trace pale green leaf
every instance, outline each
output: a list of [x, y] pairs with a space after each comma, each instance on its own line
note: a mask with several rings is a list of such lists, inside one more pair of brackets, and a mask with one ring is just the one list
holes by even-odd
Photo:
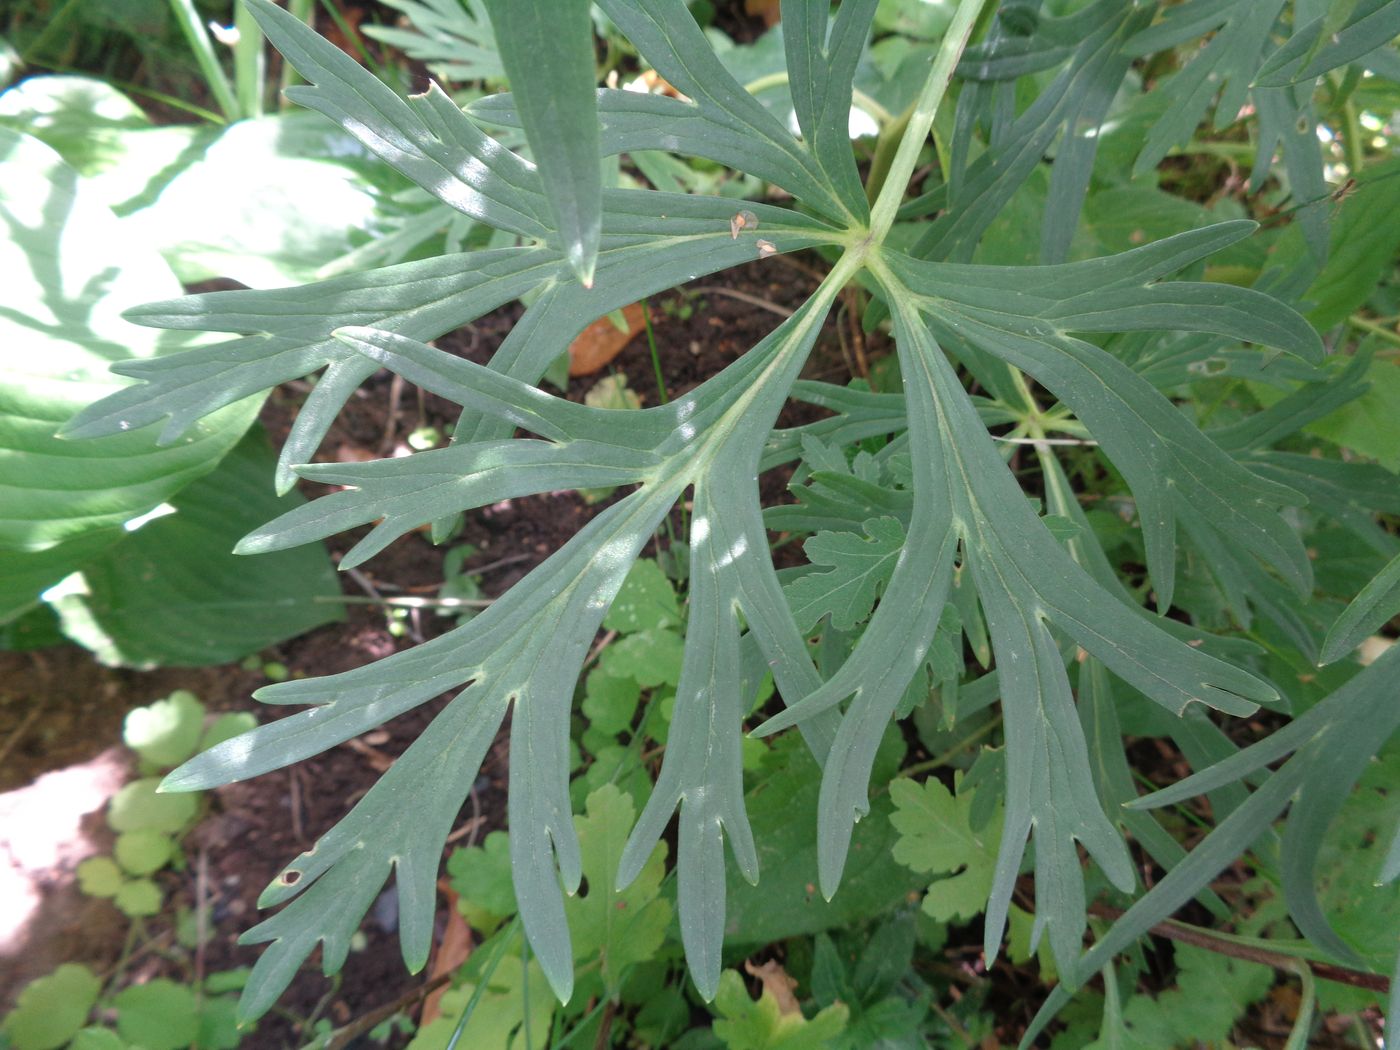
[[1400, 555], [1398, 555], [1361, 591], [1331, 627], [1323, 646], [1320, 659], [1320, 663], [1330, 663], [1339, 659], [1354, 649], [1396, 615], [1400, 613]]
[[896, 860], [917, 872], [945, 876], [932, 883], [923, 901], [923, 910], [939, 921], [970, 920], [983, 912], [992, 886], [1001, 827], [1000, 813], [976, 831], [970, 824], [972, 793], [953, 795], [938, 779], [930, 779], [920, 784], [903, 778], [892, 781], [889, 789], [896, 808], [889, 820], [901, 834], [893, 853]]
[[637, 877], [623, 891], [616, 888], [618, 868], [635, 815], [631, 799], [614, 785], [605, 785], [588, 795], [585, 814], [575, 818], [583, 873], [588, 883], [588, 892], [572, 897], [566, 908], [576, 958], [581, 964], [598, 960], [604, 996], [616, 997], [631, 967], [652, 959], [664, 941], [672, 919], [672, 905], [658, 894], [665, 874], [665, 845], [658, 845]]
[[850, 630], [868, 617], [879, 593], [889, 581], [904, 544], [904, 530], [897, 520], [887, 517], [870, 519], [862, 524], [864, 536], [848, 533], [820, 532], [803, 545], [810, 562], [831, 569], [806, 574], [784, 589], [799, 628], [809, 632], [823, 616], [830, 616], [832, 626], [839, 630]]
[[[155, 509], [195, 478], [210, 471], [250, 423], [257, 406], [247, 402], [202, 421], [186, 441], [161, 450], [150, 433], [120, 433], [140, 426], [117, 426], [102, 442], [77, 444], [55, 440], [54, 433], [75, 410], [124, 385], [105, 372], [110, 364], [150, 358], [173, 345], [121, 320], [120, 311], [154, 297], [177, 294], [180, 286], [162, 259], [138, 238], [129, 238], [111, 212], [47, 146], [7, 129], [0, 129], [0, 218], [9, 234], [0, 238], [0, 271], [7, 275], [0, 296], [0, 356], [6, 379], [0, 386], [0, 451], [7, 465], [0, 488], [0, 551], [9, 552], [0, 599], [0, 620], [35, 602], [38, 594], [125, 536], [122, 526]], [[31, 553], [35, 560], [20, 564], [13, 554]]]
[[827, 1007], [809, 1020], [799, 1013], [782, 1013], [773, 994], [765, 989], [758, 1000], [751, 999], [743, 980], [736, 971], [726, 970], [721, 977], [713, 1006], [720, 1017], [713, 1023], [713, 1031], [728, 1050], [821, 1050], [843, 1032], [849, 1017], [848, 1006], [838, 1003]]
[[173, 844], [169, 836], [161, 832], [149, 829], [139, 829], [119, 835], [114, 843], [114, 855], [117, 861], [126, 872], [135, 876], [146, 876], [158, 871], [171, 861]]
[[593, 285], [601, 229], [602, 185], [594, 68], [594, 49], [589, 0], [488, 0], [487, 5], [499, 52], [553, 216], [553, 224], [571, 268], [586, 288]]
[[158, 766], [173, 767], [191, 756], [196, 750], [203, 728], [205, 708], [194, 694], [186, 690], [176, 690], [169, 697], [130, 711], [123, 724], [123, 741], [146, 761]]
[[679, 624], [681, 619], [674, 586], [654, 559], [638, 559], [629, 571], [618, 594], [603, 621], [604, 628], [627, 634], [655, 628], [673, 627]]
[[133, 985], [119, 992], [112, 1001], [117, 1013], [117, 1031], [126, 1041], [152, 1050], [181, 1050], [194, 1042], [199, 1030], [198, 1003], [193, 988], [164, 978], [156, 978], [143, 984]]
[[113, 901], [117, 908], [131, 919], [149, 917], [159, 914], [163, 901], [163, 895], [159, 887], [149, 879], [139, 878], [124, 882], [114, 896]]
[[123, 877], [121, 869], [110, 856], [96, 856], [85, 859], [77, 865], [76, 874], [81, 890], [88, 895], [99, 898], [112, 898], [122, 886]]
[[21, 991], [15, 1009], [4, 1018], [3, 1030], [17, 1050], [54, 1050], [65, 1045], [83, 1025], [101, 990], [101, 982], [86, 966], [65, 963], [48, 975], [32, 982]]
[[111, 801], [107, 820], [117, 832], [148, 830], [173, 834], [182, 830], [193, 818], [198, 808], [198, 800], [195, 796], [157, 793], [158, 779], [144, 778], [132, 782], [121, 788]]

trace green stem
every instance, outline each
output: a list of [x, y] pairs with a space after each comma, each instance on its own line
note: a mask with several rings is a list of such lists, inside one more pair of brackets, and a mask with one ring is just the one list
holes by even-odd
[[882, 243], [894, 221], [906, 187], [912, 176], [924, 143], [927, 138], [958, 61], [967, 45], [986, 0], [962, 0], [943, 39], [929, 75], [917, 100], [888, 172], [885, 182], [872, 207], [870, 230], [872, 245]]
[[264, 40], [261, 30], [248, 8], [237, 2], [234, 9], [234, 26], [238, 36], [234, 49], [234, 61], [235, 81], [241, 116], [248, 118], [255, 118], [263, 116], [266, 77]]
[[1344, 130], [1342, 143], [1349, 173], [1352, 178], [1358, 177], [1364, 165], [1364, 152], [1362, 138], [1362, 131], [1354, 99], [1348, 98], [1343, 107]]
[[208, 33], [194, 5], [192, 0], [169, 0], [173, 14], [193, 52], [208, 87], [228, 121], [238, 120], [241, 114], [237, 97], [220, 63]]
[[911, 103], [909, 107], [897, 118], [882, 129], [877, 140], [866, 184], [867, 201], [873, 204], [885, 186], [894, 157], [901, 142], [913, 113], [915, 104]]
[[650, 316], [649, 301], [644, 297], [641, 303], [643, 309], [645, 329], [661, 405], [667, 404], [669, 399], [659, 358], [659, 353]]
[[1382, 325], [1356, 315], [1352, 315], [1347, 318], [1347, 324], [1358, 329], [1374, 335], [1395, 344], [1400, 346], [1400, 335]]
[[470, 1020], [505, 953], [505, 949], [521, 924], [521, 918], [516, 914], [496, 948], [491, 959], [477, 980], [473, 993], [462, 1012], [446, 1046], [446, 1050], [455, 1050]]
[[968, 747], [990, 734], [1001, 724], [1002, 719], [999, 715], [993, 717], [984, 725], [964, 737], [940, 754], [932, 758], [915, 763], [900, 770], [896, 776], [905, 777], [942, 768]]

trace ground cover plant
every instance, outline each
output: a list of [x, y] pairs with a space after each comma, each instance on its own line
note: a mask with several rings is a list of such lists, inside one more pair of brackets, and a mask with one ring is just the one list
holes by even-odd
[[[462, 690], [336, 829], [285, 868], [263, 899], [283, 908], [249, 934], [270, 944], [246, 985], [241, 1010], [258, 1017], [319, 943], [327, 971], [342, 964], [360, 918], [394, 876], [407, 966], [422, 967], [431, 943], [439, 856], [488, 746], [510, 713], [510, 903], [487, 915], [517, 915], [481, 967], [529, 944], [514, 1009], [532, 1046], [556, 1016], [532, 984], [570, 1002], [581, 958], [600, 959], [587, 999], [601, 1011], [625, 996], [615, 930], [579, 914], [617, 893], [658, 928], [672, 816], [679, 937], [698, 996], [740, 1024], [724, 945], [764, 940], [729, 865], [768, 894], [784, 853], [748, 770], [783, 768], [791, 800], [810, 784], [807, 873], [781, 872], [840, 905], [853, 845], [878, 816], [899, 838], [890, 856], [929, 885], [922, 912], [940, 923], [982, 916], [988, 965], [1017, 926], [1060, 981], [1024, 1038], [1030, 1043], [1081, 984], [1102, 975], [1103, 1041], [1145, 1040], [1167, 997], [1121, 996], [1113, 960], [1188, 901], [1222, 924], [1233, 916], [1211, 880], [1244, 857], [1262, 882], [1230, 936], [1258, 962], [1290, 958], [1306, 990], [1294, 1031], [1308, 1035], [1315, 972], [1381, 989], [1394, 960], [1396, 654], [1391, 648], [1362, 667], [1349, 654], [1395, 614], [1395, 540], [1375, 515], [1397, 512], [1393, 423], [1345, 427], [1340, 409], [1393, 403], [1393, 301], [1395, 165], [1382, 127], [1394, 114], [1396, 3], [988, 5], [964, 2], [906, 59], [881, 54], [910, 86], [860, 167], [850, 141], [852, 99], [879, 3], [783, 3], [779, 116], [734, 78], [681, 0], [609, 0], [597, 7], [674, 93], [597, 90], [588, 4], [488, 4], [501, 66], [514, 91], [460, 107], [436, 86], [406, 99], [268, 0], [247, 9], [308, 85], [288, 89], [446, 207], [505, 234], [497, 243], [283, 289], [202, 293], [127, 312], [146, 326], [235, 337], [117, 367], [139, 381], [83, 410], [64, 430], [70, 440], [154, 427], [171, 443], [210, 414], [286, 381], [320, 372], [280, 457], [279, 487], [303, 478], [345, 487], [252, 531], [239, 549], [260, 554], [377, 522], [340, 565], [351, 569], [420, 526], [447, 538], [458, 513], [542, 491], [618, 488], [618, 498], [481, 615], [412, 650], [331, 678], [269, 686], [260, 699], [312, 706], [200, 754], [165, 779], [166, 790], [202, 789], [279, 768], [347, 740], [448, 690]], [[826, 259], [825, 277], [795, 314], [708, 383], [642, 411], [576, 404], [536, 386], [584, 324], [703, 274], [800, 250]], [[451, 446], [359, 465], [310, 462], [340, 404], [381, 366], [463, 408]], [[697, 157], [760, 179], [781, 203], [603, 185], [601, 158], [656, 151]], [[886, 383], [849, 389], [797, 378], [827, 316], [837, 308], [896, 344]], [[813, 942], [811, 1040], [837, 1038], [855, 1009], [883, 1004], [898, 978], [841, 962], [837, 938]], [[522, 295], [531, 303], [487, 368], [433, 348], [431, 341]], [[951, 781], [899, 779], [902, 719], [921, 742], [993, 739], [998, 747], [953, 749], [966, 771]], [[1141, 797], [1124, 740], [1168, 739], [1194, 775]], [[1254, 160], [1209, 208], [1189, 200], [1193, 168], [1171, 168], [1173, 150]], [[603, 627], [626, 636], [583, 684], [587, 792], [570, 785], [578, 678]], [[684, 605], [636, 560], [665, 528], [680, 529]], [[761, 507], [757, 475], [792, 463], [795, 504]], [[769, 533], [806, 534], [807, 566], [774, 568]], [[788, 398], [824, 409], [818, 422], [775, 430]], [[1180, 803], [1209, 794], [1203, 833], [1183, 832]], [[1220, 973], [1182, 953], [1181, 981], [1222, 984]], [[461, 1021], [487, 999], [481, 970], [462, 987]], [[665, 750], [654, 787], [639, 760], [646, 739]], [[521, 128], [530, 163], [486, 131]], [[1362, 843], [1337, 872], [1336, 825]], [[913, 922], [893, 920], [878, 936], [904, 945]], [[1212, 111], [1220, 141], [1192, 139]], [[561, 60], [539, 69], [529, 61], [546, 44]], [[793, 726], [793, 741], [751, 743]]]

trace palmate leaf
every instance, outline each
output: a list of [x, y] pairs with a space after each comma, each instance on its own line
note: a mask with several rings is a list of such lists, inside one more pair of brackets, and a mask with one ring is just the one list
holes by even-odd
[[[334, 678], [271, 687], [258, 695], [267, 702], [321, 705], [213, 749], [173, 773], [165, 786], [186, 789], [252, 776], [325, 749], [449, 689], [470, 683], [415, 744], [416, 752], [382, 780], [338, 828], [286, 869], [265, 895], [264, 904], [299, 899], [248, 936], [276, 942], [258, 964], [243, 1007], [252, 1016], [266, 1008], [316, 940], [325, 940], [327, 966], [337, 967], [360, 916], [396, 864], [405, 914], [404, 957], [414, 968], [426, 960], [437, 849], [507, 708], [513, 707], [510, 809], [512, 856], [522, 917], [541, 965], [562, 999], [572, 988], [572, 957], [557, 888], [556, 857], [567, 888], [579, 882], [577, 850], [568, 821], [566, 742], [574, 681], [603, 615], [642, 546], [687, 485], [696, 487], [690, 632], [667, 755], [714, 754], [714, 760], [680, 770], [668, 759], [662, 781], [624, 856], [622, 882], [641, 869], [676, 803], [682, 802], [680, 909], [698, 985], [711, 995], [718, 980], [724, 887], [720, 820], [734, 837], [736, 854], [753, 877], [738, 758], [740, 721], [737, 684], [721, 676], [735, 673], [737, 644], [739, 608], [770, 660], [776, 678], [791, 697], [811, 690], [817, 682], [768, 560], [750, 465], [807, 350], [832, 292], [827, 292], [719, 377], [669, 405], [640, 412], [607, 411], [576, 405], [405, 338], [369, 329], [344, 329], [338, 336], [358, 352], [434, 392], [544, 434], [565, 462], [574, 442], [596, 440], [625, 454], [651, 444], [651, 460], [633, 458], [628, 478], [642, 487], [599, 516], [509, 594], [462, 627], [410, 652]], [[433, 808], [388, 839], [373, 833], [400, 805], [424, 793]], [[250, 542], [260, 549], [279, 547], [282, 525], [303, 536], [307, 514], [296, 512], [261, 530]], [[481, 498], [468, 479], [429, 511], [466, 509]], [[530, 471], [502, 473], [501, 494], [529, 491]], [[336, 897], [349, 901], [338, 924], [326, 929], [321, 911]], [[712, 485], [723, 486], [725, 513], [704, 513]], [[820, 754], [830, 733], [814, 725], [808, 735]], [[713, 607], [714, 640], [707, 645], [702, 610]], [[716, 723], [730, 727], [719, 737], [708, 728]]]
[[[1172, 638], [1141, 614], [1124, 616], [1097, 596], [1103, 593], [1037, 519], [996, 452], [919, 311], [939, 312], [951, 329], [957, 297], [997, 283], [997, 269], [944, 267], [938, 303], [924, 303], [898, 276], [918, 267], [906, 257], [876, 269], [894, 305], [914, 467], [915, 506], [909, 536], [894, 578], [849, 661], [821, 689], [758, 729], [767, 733], [852, 696], [824, 770], [819, 859], [822, 889], [833, 894], [844, 862], [852, 822], [867, 808], [866, 790], [874, 746], [929, 644], [949, 585], [958, 544], [984, 607], [998, 666], [1008, 747], [1006, 828], [987, 917], [985, 950], [992, 956], [1000, 940], [1027, 835], [1035, 828], [1038, 913], [1061, 965], [1072, 965], [1084, 927], [1083, 881], [1074, 842], [1077, 838], [1122, 889], [1132, 886], [1132, 869], [1123, 842], [1102, 813], [1088, 772], [1089, 761], [1051, 624], [1149, 697], [1179, 715], [1192, 700], [1241, 715], [1277, 697], [1273, 689], [1248, 674]], [[1092, 263], [1050, 269], [1038, 286], [1072, 304], [1077, 279], [1106, 284], [1111, 303], [1114, 281]], [[1148, 263], [1133, 264], [1130, 253], [1116, 260], [1120, 290], [1154, 272]], [[1153, 259], [1160, 267], [1182, 249], [1166, 241]], [[1013, 288], [1002, 286], [1000, 301], [1013, 300]], [[1054, 331], [1042, 323], [1042, 338]]]
[[[255, 333], [177, 356], [130, 364], [122, 372], [147, 382], [88, 407], [64, 427], [65, 436], [80, 437], [143, 427], [169, 416], [161, 441], [171, 443], [212, 409], [322, 368], [328, 368], [297, 418], [281, 456], [279, 484], [284, 490], [295, 480], [290, 465], [309, 461], [342, 403], [377, 367], [330, 337], [340, 325], [368, 325], [422, 340], [435, 338], [539, 286], [545, 289], [497, 353], [498, 369], [534, 382], [586, 324], [598, 315], [693, 277], [755, 258], [754, 238], [730, 236], [733, 202], [673, 195], [662, 198], [668, 211], [656, 214], [657, 194], [620, 194], [608, 212], [597, 275], [608, 280], [591, 292], [561, 277], [569, 271], [560, 254], [544, 247], [498, 249], [403, 264], [292, 290], [204, 293], [128, 311], [128, 319], [163, 328]], [[790, 212], [755, 204], [766, 239], [786, 251], [834, 239], [834, 231]]]
[[[770, 668], [789, 711], [766, 727], [797, 723], [823, 771], [817, 850], [822, 891], [835, 892], [881, 738], [944, 623], [960, 620], [984, 662], [995, 652], [996, 671], [959, 690], [968, 711], [1002, 697], [1007, 739], [1005, 827], [987, 920], [988, 953], [999, 942], [1029, 835], [1035, 834], [1040, 919], [1064, 968], [1073, 963], [1084, 929], [1084, 881], [1076, 839], [1121, 888], [1133, 885], [1128, 851], [1101, 803], [1065, 666], [1080, 648], [1173, 715], [1195, 702], [1240, 715], [1277, 698], [1273, 688], [1217, 657], [1218, 643], [1129, 604], [1057, 539], [1022, 491], [986, 430], [1010, 405], [969, 398], [945, 353], [996, 365], [1010, 386], [1021, 369], [1065, 401], [1127, 476], [1143, 518], [1160, 605], [1170, 605], [1175, 521], [1188, 515], [1303, 586], [1307, 562], [1277, 514], [1298, 497], [1221, 452], [1127, 364], [1077, 335], [1174, 328], [1274, 346], [1313, 361], [1317, 338], [1289, 308], [1251, 290], [1162, 279], [1249, 233], [1249, 224], [1224, 224], [1093, 262], [1017, 270], [920, 262], [883, 244], [980, 3], [960, 4], [894, 156], [890, 181], [868, 209], [841, 129], [873, 2], [844, 3], [833, 23], [823, 0], [784, 4], [797, 138], [725, 72], [682, 0], [605, 0], [599, 5], [684, 99], [589, 93], [602, 122], [595, 153], [679, 149], [748, 167], [799, 199], [806, 212], [752, 204], [760, 229], [732, 230], [733, 201], [632, 190], [604, 192], [593, 288], [577, 280], [579, 230], [557, 220], [552, 182], [488, 136], [437, 88], [405, 101], [269, 0], [248, 0], [265, 30], [310, 83], [293, 97], [324, 113], [437, 200], [519, 239], [522, 245], [395, 266], [290, 290], [214, 293], [157, 303], [132, 316], [155, 327], [232, 332], [237, 338], [137, 370], [142, 383], [86, 410], [70, 432], [92, 435], [162, 423], [167, 441], [230, 400], [324, 368], [283, 455], [280, 485], [302, 476], [349, 486], [250, 533], [242, 550], [269, 551], [378, 521], [344, 564], [360, 563], [405, 531], [499, 499], [606, 484], [635, 486], [480, 615], [433, 641], [346, 674], [270, 686], [259, 699], [309, 708], [217, 746], [170, 774], [167, 789], [204, 788], [276, 769], [340, 743], [445, 692], [457, 692], [423, 734], [335, 829], [280, 873], [261, 902], [286, 906], [247, 935], [269, 943], [245, 991], [244, 1016], [264, 1012], [317, 942], [328, 972], [340, 966], [360, 918], [392, 874], [398, 882], [405, 961], [420, 968], [430, 948], [436, 868], [443, 842], [494, 734], [511, 714], [510, 853], [520, 916], [542, 972], [561, 999], [573, 990], [573, 957], [560, 888], [572, 893], [583, 875], [568, 793], [568, 739], [578, 672], [633, 563], [677, 500], [691, 500], [689, 612], [666, 751], [658, 781], [620, 858], [619, 883], [639, 875], [678, 810], [678, 904], [682, 938], [698, 990], [709, 999], [720, 985], [726, 887], [725, 840], [745, 878], [758, 878], [758, 853], [744, 807], [741, 734], [752, 669]], [[762, 255], [817, 246], [839, 255], [831, 272], [793, 316], [717, 376], [670, 404], [626, 413], [570, 403], [531, 386], [587, 322], [651, 293]], [[852, 655], [825, 683], [772, 562], [756, 481], [759, 470], [802, 453], [828, 506], [807, 506], [814, 525], [833, 506], [881, 537], [879, 566], [847, 579], [859, 600], [821, 603], [853, 622], [880, 600]], [[463, 407], [453, 447], [377, 464], [310, 464], [333, 414], [359, 383], [381, 366]], [[840, 392], [795, 380], [840, 289], [859, 275], [894, 303], [903, 397]], [[426, 342], [530, 291], [537, 296], [486, 368], [437, 350]], [[1094, 111], [1111, 77], [1070, 78], [1035, 121]], [[777, 435], [771, 429], [789, 393], [840, 409], [836, 418]], [[509, 96], [482, 105], [479, 113], [532, 126], [540, 102]], [[841, 443], [900, 432], [879, 455], [847, 473]], [[997, 204], [980, 204], [956, 249], [969, 252]], [[1195, 761], [1220, 743], [1184, 719]], [[1016, 165], [1034, 168], [1049, 139], [1017, 144]], [[1010, 186], [992, 161], [976, 201]], [[1154, 473], [1186, 493], [1153, 498]], [[1102, 63], [1117, 63], [1118, 45], [1099, 39]]]
[[1186, 142], [1216, 96], [1217, 128], [1233, 123], [1249, 95], [1250, 83], [1262, 63], [1265, 46], [1286, 0], [1190, 0], [1167, 10], [1160, 22], [1138, 33], [1126, 44], [1125, 51], [1133, 57], [1146, 56], [1213, 33], [1208, 43], [1176, 74], [1167, 89], [1174, 103], [1150, 132], [1133, 168], [1138, 174], [1153, 169], [1173, 145]]
[[1305, 594], [1311, 583], [1310, 567], [1303, 546], [1276, 514], [1279, 506], [1302, 501], [1295, 493], [1254, 476], [1211, 443], [1144, 380], [1107, 353], [1068, 333], [1157, 328], [1214, 332], [1274, 345], [1311, 360], [1321, 360], [1319, 336], [1296, 313], [1278, 311], [1274, 300], [1248, 289], [1182, 282], [1152, 283], [1165, 274], [1250, 232], [1251, 223], [1226, 223], [1181, 235], [1107, 259], [1047, 268], [1001, 268], [893, 262], [899, 277], [911, 291], [939, 337], [955, 350], [967, 342], [1027, 372], [1077, 412], [1134, 490], [1160, 609], [1171, 605], [1175, 518], [1191, 511], [1283, 573]]

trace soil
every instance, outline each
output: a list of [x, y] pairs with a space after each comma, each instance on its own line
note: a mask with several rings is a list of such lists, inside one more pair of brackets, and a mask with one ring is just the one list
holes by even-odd
[[[192, 908], [202, 878], [212, 934], [197, 962], [203, 974], [253, 964], [262, 948], [238, 946], [237, 937], [259, 919], [256, 898], [281, 867], [334, 825], [424, 728], [448, 698], [441, 697], [367, 734], [289, 769], [206, 793], [204, 816], [183, 842], [186, 870], [158, 876], [170, 900]], [[211, 711], [255, 710], [263, 721], [284, 713], [252, 702], [250, 692], [268, 682], [261, 667], [169, 668], [147, 672], [102, 667], [77, 647], [0, 654], [0, 792], [0, 806], [25, 807], [25, 794], [45, 774], [93, 763], [113, 773], [109, 791], [134, 772], [130, 754], [118, 745], [127, 711], [183, 687], [197, 693]], [[820, 259], [759, 261], [653, 298], [650, 307], [665, 392], [673, 398], [715, 374], [769, 332], [812, 291], [820, 274]], [[119, 962], [128, 923], [109, 902], [82, 895], [72, 871], [82, 857], [111, 848], [99, 796], [81, 819], [82, 839], [43, 867], [22, 870], [41, 897], [19, 943], [0, 953], [0, 1014], [28, 982], [66, 961], [81, 961], [103, 974]], [[423, 978], [408, 975], [399, 956], [391, 889], [362, 924], [364, 948], [353, 952], [337, 980], [327, 980], [310, 962], [258, 1030], [258, 1047], [302, 1046], [313, 1016], [340, 1026], [418, 988]], [[482, 586], [489, 596], [504, 592], [602, 509], [569, 492], [509, 501], [469, 514], [455, 543], [477, 547], [466, 569], [484, 568]], [[346, 619], [265, 651], [261, 664], [281, 663], [292, 678], [323, 676], [363, 665], [450, 629], [454, 621], [414, 609], [396, 635], [379, 606], [348, 605]], [[405, 453], [407, 434], [425, 425], [445, 432], [456, 419], [457, 406], [379, 373], [351, 400], [322, 445], [322, 459], [355, 460]], [[413, 532], [344, 579], [347, 594], [433, 594], [442, 583], [444, 550]], [[503, 732], [491, 749], [453, 836], [459, 846], [504, 825], [508, 744]], [[129, 979], [165, 975], [188, 980], [189, 953], [162, 951], [173, 939], [166, 910], [143, 931], [148, 948], [126, 963]], [[521, 310], [511, 305], [437, 341], [441, 348], [486, 362]], [[660, 394], [647, 337], [639, 333], [605, 371], [621, 373], [646, 406], [658, 403]], [[849, 379], [832, 314], [803, 374], [839, 382]], [[275, 443], [284, 438], [308, 387], [294, 382], [272, 392], [261, 416]], [[786, 472], [772, 472], [762, 480], [765, 501], [785, 498]], [[332, 537], [327, 546], [336, 561], [367, 529]], [[782, 423], [791, 426], [820, 414], [804, 405], [791, 405]], [[601, 375], [572, 380], [567, 396], [579, 401]], [[308, 498], [327, 491], [306, 483]]]

